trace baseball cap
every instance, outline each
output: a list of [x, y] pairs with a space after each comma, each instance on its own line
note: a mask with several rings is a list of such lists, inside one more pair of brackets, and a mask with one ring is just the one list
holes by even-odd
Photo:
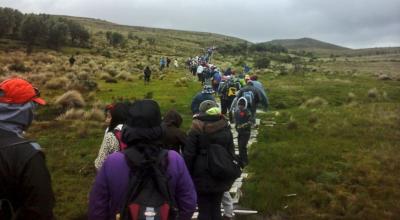
[[32, 86], [32, 84], [25, 80], [20, 78], [12, 78], [10, 79], [4, 80], [4, 81], [0, 83], [0, 102], [4, 103], [15, 104], [23, 104], [28, 102], [33, 101], [41, 105], [45, 105], [46, 103], [45, 99], [39, 98], [40, 94], [39, 90], [36, 88]]

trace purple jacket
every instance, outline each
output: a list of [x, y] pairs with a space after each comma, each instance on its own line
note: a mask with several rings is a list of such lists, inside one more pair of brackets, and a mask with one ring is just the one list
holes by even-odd
[[[89, 205], [89, 220], [115, 220], [116, 213], [119, 213], [121, 206], [125, 197], [125, 192], [128, 186], [129, 176], [129, 167], [125, 160], [124, 154], [120, 152], [115, 152], [108, 157], [99, 171], [97, 175], [90, 194]], [[196, 208], [196, 201], [197, 203], [196, 192], [193, 183], [184, 161], [180, 155], [174, 151], [169, 151], [168, 156], [169, 164], [167, 170], [167, 174], [171, 177], [169, 182], [171, 190], [174, 190], [175, 199], [179, 210], [179, 220], [189, 220]]]

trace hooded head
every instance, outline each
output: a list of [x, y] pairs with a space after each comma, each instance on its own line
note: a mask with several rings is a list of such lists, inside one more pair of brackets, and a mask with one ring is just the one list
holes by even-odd
[[129, 107], [128, 112], [127, 122], [126, 126], [122, 129], [122, 140], [128, 144], [128, 148], [131, 146], [137, 146], [144, 143], [152, 145], [157, 145], [157, 142], [163, 138], [164, 132], [163, 128], [161, 126], [161, 115], [160, 108], [157, 102], [151, 100], [145, 99], [147, 100], [140, 100], [135, 102]]
[[178, 128], [181, 126], [183, 120], [180, 114], [175, 110], [169, 110], [165, 115], [163, 121], [164, 122], [166, 126], [174, 126]]
[[43, 99], [39, 98], [40, 93], [38, 89], [34, 88], [30, 83], [25, 80], [18, 78], [11, 78], [0, 83], [0, 128], [9, 131], [16, 133], [20, 135], [29, 127], [33, 120], [34, 115], [33, 112], [37, 105], [38, 104], [44, 105], [46, 103]]
[[158, 104], [158, 103], [153, 100], [150, 100], [146, 99], [144, 100], [136, 101], [136, 102], [132, 104], [128, 111], [128, 117], [127, 124], [129, 127], [144, 128], [150, 128], [160, 126], [161, 122], [161, 115], [160, 108]]

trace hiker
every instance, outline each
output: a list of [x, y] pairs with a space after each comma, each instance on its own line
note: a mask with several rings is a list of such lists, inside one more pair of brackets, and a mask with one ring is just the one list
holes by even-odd
[[198, 65], [197, 67], [197, 62], [193, 61], [192, 61], [190, 66], [190, 70], [193, 76], [195, 77], [196, 76]]
[[260, 104], [264, 106], [267, 110], [268, 109], [269, 103], [268, 97], [263, 85], [258, 79], [257, 75], [253, 75], [251, 76], [250, 77], [251, 82], [252, 80], [253, 85], [257, 90], [259, 92], [260, 98]]
[[228, 67], [224, 73], [224, 76], [231, 76], [232, 74], [232, 70], [230, 66], [229, 69]]
[[144, 70], [144, 80], [145, 86], [147, 83], [148, 85], [150, 81], [151, 73], [152, 73], [149, 67], [150, 66], [146, 66], [146, 68]]
[[179, 67], [178, 60], [176, 59], [174, 59], [174, 64], [175, 68], [178, 68]]
[[126, 148], [126, 144], [121, 140], [121, 131], [124, 124], [126, 124], [128, 112], [128, 103], [117, 103], [114, 105], [110, 105], [106, 107], [106, 122], [108, 126], [105, 133], [101, 146], [99, 150], [98, 155], [94, 163], [96, 170], [99, 170], [102, 166], [107, 156], [115, 152], [123, 150]]
[[203, 90], [197, 94], [196, 95], [193, 99], [191, 104], [191, 108], [193, 115], [195, 115], [199, 113], [199, 107], [202, 102], [206, 100], [211, 100], [215, 101], [215, 99], [213, 95], [214, 91], [210, 85], [204, 85], [203, 88]]
[[166, 62], [165, 58], [163, 57], [161, 57], [160, 60], [160, 71], [161, 71], [165, 68]]
[[198, 77], [198, 81], [202, 83], [203, 86], [205, 80], [204, 73], [204, 64], [201, 64], [197, 66], [197, 68], [196, 72]]
[[166, 65], [168, 69], [171, 62], [171, 60], [168, 56], [166, 59]]
[[165, 129], [165, 135], [163, 139], [163, 143], [166, 149], [173, 150], [174, 150], [180, 154], [183, 150], [186, 143], [186, 133], [180, 129], [181, 123], [182, 125], [183, 120], [180, 114], [175, 110], [169, 110], [165, 115], [163, 119], [163, 125]]
[[250, 138], [252, 122], [252, 118], [251, 113], [247, 108], [247, 102], [246, 98], [242, 97], [240, 97], [237, 102], [237, 107], [234, 113], [235, 125], [238, 135], [238, 140], [239, 156], [241, 161], [242, 167], [246, 166], [248, 164], [247, 149], [247, 144]]
[[[128, 147], [122, 152], [115, 152], [108, 157], [97, 174], [96, 178], [90, 193], [88, 214], [90, 220], [97, 220], [122, 219], [129, 219], [124, 215], [129, 213], [128, 207], [138, 207], [129, 214], [135, 215], [135, 210], [148, 211], [142, 214], [154, 214], [158, 210], [130, 203], [127, 198], [137, 199], [144, 199], [132, 195], [132, 193], [137, 193], [141, 195], [149, 190], [153, 191], [157, 196], [148, 196], [144, 198], [145, 202], [150, 202], [154, 199], [158, 198], [163, 199], [162, 202], [174, 200], [174, 206], [171, 206], [171, 212], [177, 208], [179, 219], [184, 220], [190, 220], [196, 208], [196, 194], [193, 183], [183, 159], [177, 152], [162, 150], [162, 145], [161, 141], [164, 133], [161, 123], [161, 114], [159, 104], [152, 100], [140, 100], [132, 104], [129, 109], [127, 126], [122, 131], [122, 140], [127, 143]], [[139, 183], [146, 183], [134, 190], [128, 190], [135, 186]], [[148, 179], [151, 177], [161, 182], [155, 182]], [[151, 182], [141, 182], [141, 180], [147, 180]], [[159, 175], [154, 174], [157, 170]], [[166, 186], [164, 181], [168, 181]], [[161, 175], [164, 179], [160, 179]]]
[[[225, 117], [220, 114], [220, 111], [215, 101], [208, 100], [201, 102], [200, 109], [200, 114], [194, 117], [191, 128], [188, 133], [188, 140], [183, 153], [185, 161], [195, 185], [198, 198], [199, 220], [217, 220], [221, 219], [221, 212], [220, 207], [223, 193], [229, 190], [234, 180], [222, 176], [218, 177], [212, 176], [208, 169], [208, 159], [203, 160], [204, 158], [208, 158], [207, 149], [204, 149], [205, 145], [213, 144], [217, 144], [231, 154], [234, 155], [234, 149], [233, 138], [229, 124], [226, 120]], [[207, 140], [208, 144], [205, 144]]]
[[221, 104], [221, 108], [222, 114], [226, 115], [229, 111], [229, 118], [231, 122], [232, 120], [232, 113], [230, 110], [232, 104], [234, 99], [235, 99], [237, 93], [240, 89], [240, 83], [237, 82], [234, 77], [230, 76], [228, 77], [224, 77], [225, 81], [221, 83], [218, 89], [218, 93], [220, 96]]
[[75, 59], [73, 54], [69, 59], [70, 66], [72, 67], [74, 64], [76, 60]]
[[238, 101], [240, 97], [244, 97], [247, 101], [247, 106], [250, 110], [252, 119], [252, 123], [255, 124], [255, 116], [257, 107], [260, 101], [260, 96], [259, 92], [254, 86], [252, 81], [250, 80], [248, 80], [246, 86], [240, 89], [237, 95], [237, 101]]
[[45, 101], [39, 97], [40, 95], [39, 91], [28, 82], [20, 78], [11, 78], [0, 83], [0, 219], [33, 220], [54, 220], [53, 211], [55, 200], [51, 184], [51, 178], [45, 160], [44, 154], [39, 144], [23, 137], [24, 132], [28, 129], [32, 122], [34, 117], [34, 111], [38, 105], [46, 105]]

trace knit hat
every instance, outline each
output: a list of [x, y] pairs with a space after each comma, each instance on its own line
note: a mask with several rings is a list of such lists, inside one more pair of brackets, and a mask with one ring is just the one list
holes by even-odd
[[33, 101], [41, 105], [45, 105], [46, 104], [45, 100], [39, 98], [40, 93], [38, 89], [34, 88], [29, 82], [23, 79], [19, 78], [12, 78], [4, 81], [0, 83], [0, 102], [4, 103], [13, 104], [24, 104], [28, 102]]
[[202, 92], [202, 93], [213, 94], [215, 92], [211, 86], [209, 85], [204, 85]]
[[199, 111], [202, 113], [207, 113], [205, 112], [211, 108], [218, 107], [217, 103], [214, 101], [210, 100], [206, 100], [202, 102], [201, 103], [199, 107]]

